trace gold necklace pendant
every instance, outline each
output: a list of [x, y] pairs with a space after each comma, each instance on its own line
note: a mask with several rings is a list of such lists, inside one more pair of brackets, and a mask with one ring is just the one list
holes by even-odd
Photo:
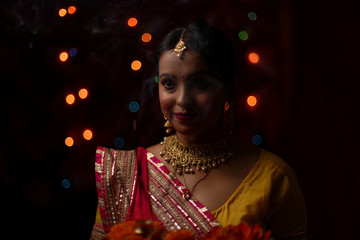
[[185, 201], [187, 201], [191, 198], [189, 194], [187, 193], [189, 192], [187, 192], [182, 195], [182, 196]]
[[225, 162], [234, 155], [233, 151], [227, 142], [225, 138], [224, 138], [219, 141], [209, 144], [196, 145], [192, 146], [188, 146], [180, 142], [175, 134], [168, 137], [165, 137], [163, 142], [161, 142], [162, 148], [161, 156], [164, 157], [165, 161], [169, 162], [177, 172], [180, 175], [184, 173], [188, 174], [196, 172], [195, 170], [208, 172], [207, 171], [217, 167]]

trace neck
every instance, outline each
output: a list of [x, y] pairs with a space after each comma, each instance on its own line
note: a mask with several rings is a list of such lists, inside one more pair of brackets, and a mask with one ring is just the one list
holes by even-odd
[[216, 131], [215, 130], [210, 134], [212, 135], [192, 135], [184, 134], [177, 132], [176, 131], [176, 135], [180, 142], [188, 146], [196, 145], [207, 144], [214, 142], [224, 137], [224, 132], [222, 128], [218, 128], [220, 129]]

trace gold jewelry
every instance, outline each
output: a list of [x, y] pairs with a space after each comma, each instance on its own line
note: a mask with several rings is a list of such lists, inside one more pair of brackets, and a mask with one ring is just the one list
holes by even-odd
[[185, 44], [183, 40], [183, 36], [185, 32], [186, 28], [185, 28], [182, 33], [179, 40], [174, 49], [174, 51], [178, 54], [176, 55], [180, 58], [182, 58], [182, 56], [183, 52], [186, 48]]
[[166, 134], [170, 134], [172, 130], [172, 127], [168, 119], [164, 116], [165, 122], [164, 127], [168, 129], [166, 129]]
[[162, 148], [160, 155], [164, 157], [165, 161], [169, 162], [177, 172], [180, 176], [183, 173], [194, 173], [195, 169], [199, 171], [207, 171], [220, 165], [221, 164], [225, 163], [228, 159], [234, 155], [233, 151], [227, 142], [225, 138], [222, 139], [214, 143], [210, 144], [197, 145], [193, 146], [188, 146], [180, 142], [175, 134], [168, 137], [165, 137], [163, 142], [161, 142]]
[[190, 193], [191, 195], [198, 184], [199, 183], [204, 180], [205, 180], [208, 175], [209, 175], [210, 171], [208, 171], [205, 176], [204, 176], [197, 181], [194, 185], [192, 189], [193, 190], [189, 190], [189, 189], [186, 182], [185, 175], [183, 175], [183, 178], [186, 189], [186, 192], [182, 194], [183, 199], [187, 201], [191, 198]]

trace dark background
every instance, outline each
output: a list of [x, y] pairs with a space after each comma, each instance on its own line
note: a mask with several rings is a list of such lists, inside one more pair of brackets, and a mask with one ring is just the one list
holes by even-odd
[[[203, 19], [223, 30], [232, 42], [238, 58], [238, 101], [237, 136], [249, 142], [254, 134], [260, 134], [264, 138], [261, 146], [281, 156], [294, 168], [303, 191], [308, 211], [310, 239], [357, 239], [359, 227], [359, 197], [358, 116], [359, 46], [359, 8], [356, 1], [329, 2], [324, 0], [306, 1], [266, 1], [260, 0], [214, 1], [149, 1], [95, 1], [46, 1], [2, 1], [0, 5], [0, 51], [1, 151], [0, 180], [3, 232], [16, 239], [31, 236], [43, 239], [88, 239], [94, 220], [97, 200], [94, 179], [94, 158], [96, 146], [116, 147], [114, 141], [118, 136], [124, 139], [124, 149], [130, 149], [140, 145], [146, 147], [161, 140], [163, 120], [158, 105], [153, 73], [153, 59], [158, 44], [168, 31], [197, 19]], [[70, 106], [65, 103], [65, 96], [84, 87], [89, 90], [89, 97]], [[76, 47], [79, 54], [63, 63], [58, 60], [59, 53]], [[77, 6], [77, 13], [62, 18], [58, 16], [58, 9]], [[258, 64], [251, 64], [245, 59], [250, 51], [257, 51], [261, 57]], [[245, 99], [250, 94], [256, 95], [260, 103], [254, 108], [247, 107]], [[82, 131], [87, 128], [94, 130], [94, 138], [88, 142], [82, 138]], [[129, 67], [135, 58], [142, 62], [142, 68], [136, 72]], [[126, 25], [128, 17], [136, 17], [140, 22], [132, 29]], [[141, 43], [140, 37], [145, 31], [152, 34], [152, 42]], [[136, 100], [140, 105], [139, 112], [129, 112], [129, 104]], [[75, 141], [74, 147], [66, 147], [63, 140], [70, 135]], [[249, 40], [243, 41], [236, 35], [242, 30], [249, 32]], [[246, 16], [251, 11], [256, 12], [258, 17], [254, 22]], [[69, 180], [70, 188], [62, 186], [63, 179]]]

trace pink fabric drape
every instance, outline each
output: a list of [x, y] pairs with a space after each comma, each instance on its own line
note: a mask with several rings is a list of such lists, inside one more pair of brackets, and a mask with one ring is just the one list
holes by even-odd
[[135, 184], [134, 199], [135, 199], [131, 206], [127, 215], [126, 220], [149, 220], [151, 219], [155, 221], [159, 221], [153, 213], [150, 206], [150, 201], [149, 197], [148, 184], [147, 158], [146, 157], [147, 151], [143, 148], [139, 147], [137, 150], [137, 167], [136, 172], [137, 176], [137, 180]]

